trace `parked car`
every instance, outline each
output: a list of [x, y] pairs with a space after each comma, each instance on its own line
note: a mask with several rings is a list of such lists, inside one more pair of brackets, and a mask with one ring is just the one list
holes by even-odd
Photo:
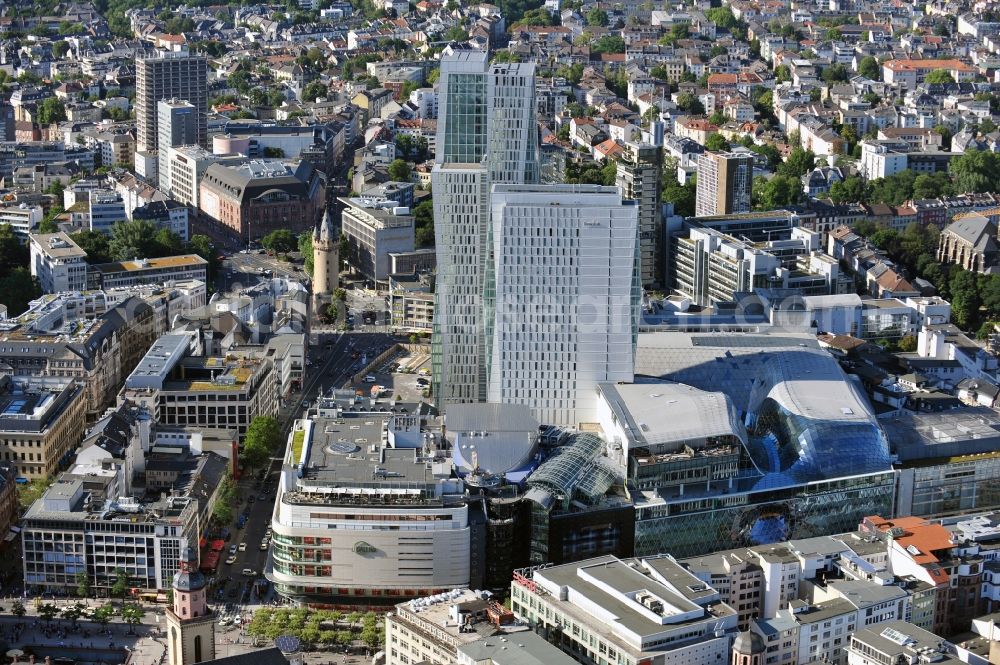
[[245, 552], [247, 548], [247, 544], [245, 542], [241, 542], [238, 547], [238, 551], [241, 552]]

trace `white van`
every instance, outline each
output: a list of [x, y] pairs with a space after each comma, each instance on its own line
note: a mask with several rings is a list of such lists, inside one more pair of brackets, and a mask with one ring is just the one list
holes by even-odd
[[373, 375], [366, 375], [363, 380], [366, 383], [375, 383], [377, 378]]

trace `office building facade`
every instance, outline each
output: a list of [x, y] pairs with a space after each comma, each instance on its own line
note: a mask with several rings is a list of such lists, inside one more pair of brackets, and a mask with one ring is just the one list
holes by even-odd
[[21, 521], [24, 577], [25, 586], [44, 592], [75, 592], [79, 585], [78, 575], [83, 572], [92, 588], [111, 591], [121, 569], [128, 573], [132, 587], [144, 590], [169, 590], [172, 577], [177, 570], [181, 549], [198, 540], [198, 520], [197, 501], [191, 498], [171, 497], [149, 504], [142, 504], [135, 499], [119, 498], [97, 501], [91, 501], [81, 479], [68, 482], [56, 482], [27, 511]]
[[488, 260], [489, 192], [490, 184], [530, 184], [538, 181], [538, 149], [534, 115], [534, 64], [489, 64], [486, 52], [466, 52], [452, 54], [442, 60], [439, 84], [439, 115], [435, 165], [432, 174], [436, 244], [438, 251], [437, 301], [432, 348], [436, 400], [439, 405], [456, 402], [482, 401], [486, 398], [485, 344], [483, 322], [483, 281]]
[[157, 171], [160, 191], [171, 193], [169, 161], [169, 148], [184, 145], [193, 145], [199, 143], [201, 118], [198, 108], [188, 101], [174, 98], [157, 101], [157, 143], [158, 165]]
[[731, 153], [706, 153], [699, 156], [698, 161], [695, 216], [727, 215], [750, 212], [753, 170], [753, 156]]
[[89, 211], [89, 220], [90, 230], [110, 235], [115, 223], [128, 221], [124, 202], [121, 195], [117, 191], [100, 189], [90, 192]]
[[597, 382], [631, 382], [640, 288], [636, 267], [638, 207], [632, 202], [623, 202], [617, 187], [574, 185], [494, 185], [491, 197], [490, 264], [487, 268], [484, 292], [488, 401], [531, 406], [540, 422], [568, 427], [594, 420]]
[[159, 142], [158, 103], [163, 100], [175, 98], [187, 100], [198, 112], [197, 144], [207, 148], [207, 120], [208, 104], [207, 79], [208, 65], [206, 56], [193, 55], [183, 50], [179, 51], [157, 51], [151, 55], [142, 55], [136, 58], [136, 103], [137, 149], [145, 151], [157, 151]]

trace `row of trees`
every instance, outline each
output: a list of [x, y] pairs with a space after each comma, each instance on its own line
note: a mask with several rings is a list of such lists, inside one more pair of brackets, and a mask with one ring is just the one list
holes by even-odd
[[233, 520], [234, 516], [234, 512], [238, 505], [239, 499], [236, 485], [228, 474], [224, 479], [219, 489], [219, 496], [213, 508], [212, 515], [218, 525], [229, 525]]
[[384, 631], [379, 617], [373, 611], [363, 614], [356, 612], [345, 615], [337, 610], [317, 610], [301, 607], [292, 609], [280, 609], [260, 608], [255, 613], [246, 631], [252, 636], [272, 640], [279, 636], [289, 634], [297, 637], [307, 644], [313, 646], [349, 646], [357, 639], [372, 650], [384, 642]]
[[91, 264], [178, 255], [186, 253], [196, 254], [207, 261], [209, 265], [209, 275], [213, 277], [219, 266], [218, 253], [210, 238], [204, 235], [195, 235], [186, 243], [175, 233], [168, 229], [158, 228], [153, 223], [146, 220], [121, 221], [114, 225], [110, 236], [98, 231], [86, 230], [71, 234], [71, 238], [87, 253], [87, 261]]
[[244, 436], [243, 447], [241, 458], [246, 466], [251, 469], [256, 469], [262, 467], [275, 454], [282, 442], [281, 435], [281, 429], [276, 418], [268, 416], [258, 416], [253, 419]]
[[[107, 603], [96, 608], [90, 608], [82, 603], [76, 602], [60, 608], [52, 603], [44, 603], [38, 607], [38, 616], [48, 623], [57, 617], [62, 619], [71, 621], [73, 628], [77, 627], [80, 619], [88, 619], [104, 627], [116, 616], [121, 618], [129, 627], [130, 635], [134, 630], [134, 626], [140, 623], [145, 613], [143, 609], [137, 605], [131, 604], [126, 604], [117, 609], [112, 603]], [[11, 613], [19, 618], [25, 616], [27, 610], [20, 601], [15, 601], [12, 606]]]
[[951, 161], [949, 173], [918, 174], [908, 169], [884, 178], [869, 181], [859, 176], [852, 176], [831, 186], [830, 199], [836, 203], [884, 203], [890, 205], [899, 205], [908, 200], [932, 198], [967, 193], [994, 191], [1000, 179], [1000, 153], [972, 150]]
[[934, 284], [940, 295], [951, 302], [953, 321], [963, 330], [978, 331], [979, 337], [984, 337], [992, 331], [992, 321], [1000, 321], [1000, 275], [987, 275], [970, 272], [959, 266], [939, 263], [936, 258], [940, 232], [936, 226], [911, 223], [901, 232], [881, 227], [867, 220], [861, 220], [854, 225], [855, 231], [886, 252], [893, 261], [904, 268], [908, 274], [922, 277]]

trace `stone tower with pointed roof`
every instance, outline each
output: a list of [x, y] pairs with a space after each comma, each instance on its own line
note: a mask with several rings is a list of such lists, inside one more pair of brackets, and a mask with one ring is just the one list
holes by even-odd
[[200, 662], [215, 660], [214, 616], [207, 604], [207, 583], [203, 574], [197, 569], [198, 564], [195, 552], [188, 546], [181, 552], [178, 571], [173, 578], [173, 605], [166, 610], [168, 649], [168, 665], [193, 665]]
[[317, 304], [339, 287], [339, 256], [336, 230], [334, 224], [331, 208], [327, 206], [321, 225], [314, 231], [313, 242], [314, 259], [313, 274], [313, 294]]

